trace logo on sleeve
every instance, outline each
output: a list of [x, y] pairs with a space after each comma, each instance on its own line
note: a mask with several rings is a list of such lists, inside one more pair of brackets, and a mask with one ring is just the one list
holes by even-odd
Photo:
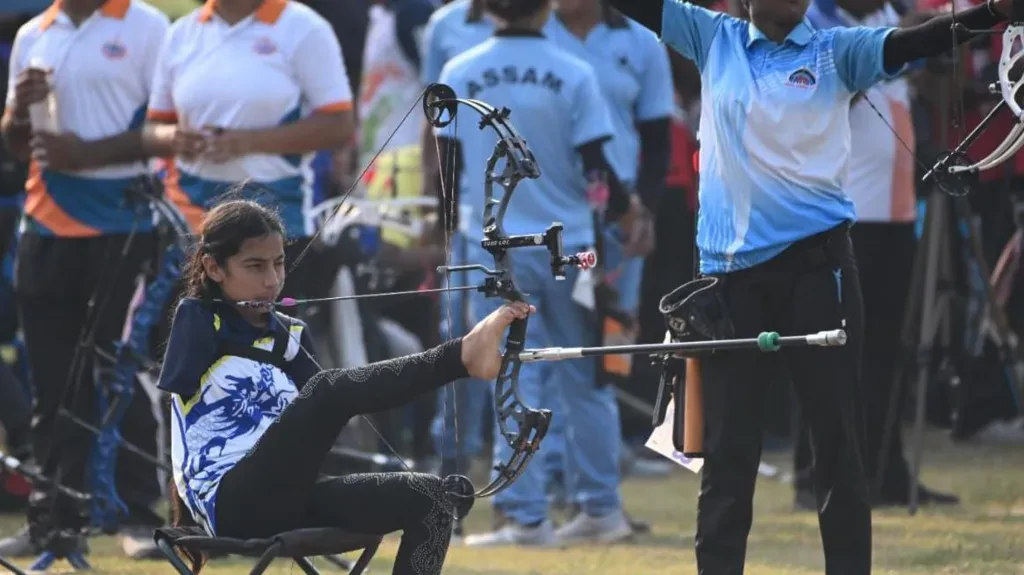
[[791, 73], [786, 84], [792, 86], [803, 88], [808, 88], [813, 87], [816, 83], [816, 79], [813, 73], [805, 67], [802, 67]]
[[122, 43], [117, 40], [112, 40], [104, 43], [101, 49], [103, 55], [110, 60], [121, 60], [127, 55], [127, 49]]

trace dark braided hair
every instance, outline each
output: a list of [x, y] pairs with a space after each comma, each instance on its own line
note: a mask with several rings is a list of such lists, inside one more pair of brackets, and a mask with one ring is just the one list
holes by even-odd
[[483, 0], [485, 9], [504, 21], [509, 22], [529, 17], [535, 14], [548, 5], [551, 0]]
[[249, 239], [261, 237], [273, 233], [278, 233], [285, 237], [284, 227], [278, 214], [253, 200], [229, 200], [218, 205], [207, 213], [200, 227], [201, 236], [196, 249], [187, 264], [184, 273], [186, 284], [185, 297], [202, 299], [208, 301], [221, 294], [219, 286], [207, 276], [202, 261], [204, 256], [209, 255], [221, 266], [225, 265], [226, 260], [240, 251], [242, 243]]

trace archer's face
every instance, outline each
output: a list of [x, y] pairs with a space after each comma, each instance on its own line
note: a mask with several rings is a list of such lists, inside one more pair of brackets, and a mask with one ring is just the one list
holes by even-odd
[[203, 262], [207, 274], [213, 281], [217, 282], [226, 297], [235, 301], [276, 301], [284, 285], [286, 275], [283, 237], [277, 233], [271, 233], [260, 237], [247, 239], [241, 245], [239, 252], [226, 259], [222, 268], [209, 255]]

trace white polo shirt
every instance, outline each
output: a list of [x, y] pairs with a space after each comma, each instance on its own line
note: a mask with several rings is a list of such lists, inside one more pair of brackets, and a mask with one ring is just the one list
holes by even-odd
[[[52, 69], [52, 90], [57, 102], [57, 124], [60, 132], [72, 132], [87, 142], [111, 137], [142, 125], [150, 92], [153, 69], [170, 21], [162, 12], [139, 0], [109, 0], [76, 27], [58, 1], [19, 29], [12, 48], [7, 106], [14, 104], [16, 78], [28, 67], [37, 66]], [[152, 218], [125, 205], [124, 193], [131, 179], [147, 171], [146, 163], [139, 162], [71, 173], [42, 169], [33, 160], [26, 185], [25, 217], [21, 229], [42, 235], [66, 237], [91, 237], [152, 229]]]
[[[214, 0], [173, 23], [157, 64], [149, 117], [154, 120], [174, 122], [195, 130], [212, 127], [231, 129], [262, 129], [297, 121], [315, 111], [337, 111], [351, 109], [352, 96], [339, 42], [328, 22], [307, 6], [285, 0], [265, 0], [253, 14], [232, 26], [220, 18], [215, 11]], [[307, 237], [313, 233], [312, 221], [306, 216], [312, 205], [312, 152], [302, 155], [249, 155], [218, 164], [200, 160], [189, 162], [178, 160], [168, 165], [166, 183], [169, 195], [195, 227], [206, 210], [238, 183], [249, 182], [258, 193], [252, 198], [278, 208], [290, 237]]]

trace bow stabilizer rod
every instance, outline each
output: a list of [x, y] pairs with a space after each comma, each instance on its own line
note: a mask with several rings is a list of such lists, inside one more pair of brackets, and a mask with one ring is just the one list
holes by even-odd
[[518, 357], [523, 362], [556, 361], [588, 357], [625, 354], [651, 354], [670, 353], [689, 355], [728, 350], [758, 350], [764, 352], [773, 352], [785, 347], [796, 347], [811, 346], [832, 347], [846, 345], [847, 336], [844, 330], [839, 329], [798, 336], [781, 336], [776, 332], [762, 332], [757, 338], [752, 338], [647, 344], [589, 347], [557, 347], [523, 350]]

